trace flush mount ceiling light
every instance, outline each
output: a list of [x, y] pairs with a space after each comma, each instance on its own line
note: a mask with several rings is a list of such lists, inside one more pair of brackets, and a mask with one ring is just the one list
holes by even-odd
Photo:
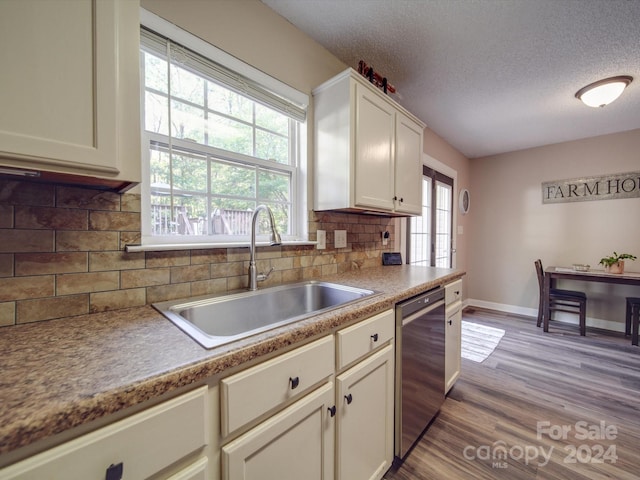
[[574, 95], [586, 105], [592, 107], [604, 107], [618, 98], [634, 78], [630, 76], [617, 76], [597, 81], [582, 88]]

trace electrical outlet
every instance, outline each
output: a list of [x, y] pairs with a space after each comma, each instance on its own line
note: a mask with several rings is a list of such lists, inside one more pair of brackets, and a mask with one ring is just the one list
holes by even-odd
[[335, 248], [346, 248], [347, 244], [347, 231], [345, 230], [335, 230], [334, 232], [334, 236]]
[[317, 230], [316, 237], [317, 235], [317, 243], [316, 247], [318, 250], [322, 250], [326, 249], [326, 231], [324, 230]]

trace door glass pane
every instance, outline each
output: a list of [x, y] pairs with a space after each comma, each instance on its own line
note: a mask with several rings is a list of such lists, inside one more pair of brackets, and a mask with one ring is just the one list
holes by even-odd
[[423, 177], [422, 217], [410, 217], [410, 226], [408, 260], [409, 264], [414, 264], [427, 266], [431, 266], [431, 212], [432, 180], [428, 177]]
[[435, 266], [447, 268], [451, 267], [451, 247], [452, 191], [452, 186], [436, 181], [436, 203], [435, 208], [436, 212], [435, 241]]

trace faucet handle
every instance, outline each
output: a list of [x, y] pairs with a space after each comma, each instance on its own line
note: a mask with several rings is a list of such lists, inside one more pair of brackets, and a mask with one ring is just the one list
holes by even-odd
[[274, 270], [274, 267], [270, 267], [272, 268], [266, 273], [259, 273], [257, 276], [257, 281], [264, 281], [268, 279], [271, 274]]

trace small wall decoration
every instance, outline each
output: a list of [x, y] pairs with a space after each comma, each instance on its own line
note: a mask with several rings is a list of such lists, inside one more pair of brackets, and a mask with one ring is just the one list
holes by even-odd
[[468, 213], [470, 206], [470, 195], [468, 190], [466, 189], [461, 189], [459, 195], [459, 209], [461, 214], [464, 215]]
[[630, 172], [617, 174], [544, 182], [542, 184], [542, 204], [557, 203], [627, 198], [633, 198], [640, 197], [640, 172]]

